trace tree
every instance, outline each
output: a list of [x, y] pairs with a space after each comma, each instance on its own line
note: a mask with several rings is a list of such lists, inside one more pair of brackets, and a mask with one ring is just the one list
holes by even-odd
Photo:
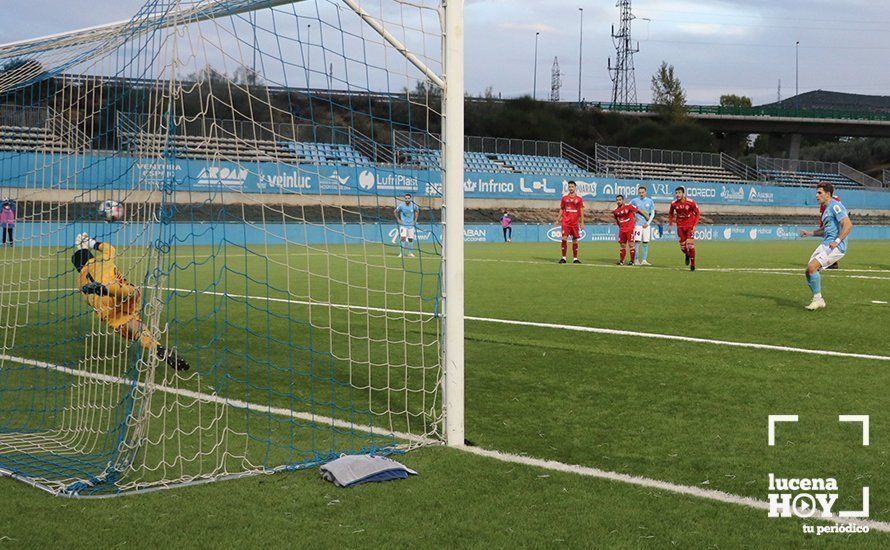
[[23, 58], [15, 58], [5, 62], [0, 65], [0, 90], [6, 91], [28, 81], [36, 80], [46, 72], [43, 66], [38, 60]]
[[252, 86], [262, 84], [262, 80], [257, 72], [253, 69], [242, 65], [236, 69], [233, 75], [233, 81], [237, 84]]
[[743, 107], [748, 108], [752, 107], [752, 101], [750, 97], [731, 94], [725, 94], [720, 96], [719, 104], [723, 107]]
[[667, 120], [679, 120], [685, 116], [686, 100], [685, 92], [679, 79], [675, 74], [673, 66], [663, 61], [658, 70], [651, 80], [652, 101], [658, 113]]
[[220, 72], [208, 64], [204, 68], [187, 75], [184, 80], [206, 83], [217, 84], [223, 84], [227, 82], [228, 78], [225, 73]]

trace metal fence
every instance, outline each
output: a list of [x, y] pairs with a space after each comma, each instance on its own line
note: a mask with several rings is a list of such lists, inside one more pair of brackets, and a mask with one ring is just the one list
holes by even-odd
[[721, 153], [679, 151], [656, 149], [601, 145], [597, 144], [596, 149], [596, 160], [617, 160], [635, 163], [643, 163], [719, 167], [723, 166]]
[[759, 155], [756, 159], [756, 166], [758, 170], [763, 172], [770, 171], [816, 173], [839, 174], [839, 163], [835, 162], [829, 162], [805, 160], [774, 158]]
[[[687, 105], [684, 111], [690, 114], [730, 116], [763, 117], [804, 118], [848, 120], [863, 120], [886, 121], [890, 120], [890, 113], [878, 111], [837, 110], [825, 109], [793, 109], [778, 107], [750, 107], [728, 106], [698, 105]], [[649, 113], [658, 114], [660, 106], [652, 104], [631, 103], [633, 104], [600, 102], [587, 104], [589, 107], [606, 111], [632, 113]]]
[[48, 110], [44, 107], [29, 107], [13, 104], [2, 104], [0, 107], [0, 125], [30, 128], [41, 128], [45, 127], [48, 116]]
[[562, 157], [563, 143], [549, 141], [471, 136], [466, 136], [465, 142], [467, 151], [495, 154], [509, 154], [554, 157]]
[[887, 188], [886, 179], [882, 181], [872, 177], [841, 162], [830, 162], [806, 160], [774, 158], [763, 156], [758, 156], [756, 162], [757, 170], [769, 176], [771, 172], [795, 173], [807, 175], [811, 174], [816, 177], [821, 174], [826, 174], [840, 176], [865, 187], [882, 189]]

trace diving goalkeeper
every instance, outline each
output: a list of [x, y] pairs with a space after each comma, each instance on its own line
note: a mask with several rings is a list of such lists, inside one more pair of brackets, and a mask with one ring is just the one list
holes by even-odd
[[[77, 235], [75, 242], [76, 250], [72, 257], [72, 262], [79, 274], [79, 287], [88, 302], [107, 325], [126, 339], [133, 341], [138, 340], [144, 349], [152, 351], [169, 366], [178, 371], [188, 370], [190, 366], [187, 362], [179, 357], [176, 349], [166, 349], [155, 339], [140, 318], [141, 292], [125, 279], [114, 262], [115, 248], [109, 244], [96, 241], [85, 233]], [[93, 251], [97, 251], [98, 255], [94, 255]]]

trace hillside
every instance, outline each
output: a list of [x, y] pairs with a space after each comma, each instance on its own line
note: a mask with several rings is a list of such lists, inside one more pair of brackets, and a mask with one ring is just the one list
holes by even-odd
[[820, 90], [816, 90], [783, 99], [781, 103], [777, 102], [762, 105], [762, 107], [789, 108], [796, 108], [798, 97], [800, 102], [800, 109], [848, 110], [855, 111], [884, 112], [890, 112], [890, 96], [868, 95]]

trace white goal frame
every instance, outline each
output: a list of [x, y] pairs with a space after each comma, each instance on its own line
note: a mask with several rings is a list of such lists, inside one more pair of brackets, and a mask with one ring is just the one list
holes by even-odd
[[[444, 435], [447, 446], [459, 447], [464, 445], [464, 365], [465, 361], [464, 338], [464, 189], [464, 0], [441, 0], [440, 15], [443, 19], [442, 53], [444, 57], [444, 75], [436, 74], [354, 0], [341, 0], [442, 91], [443, 134], [442, 139], [443, 183], [442, 206], [443, 311], [444, 319], [442, 355]], [[113, 38], [125, 30], [132, 34], [246, 12], [253, 10], [301, 2], [305, 0], [267, 0], [258, 7], [256, 2], [240, 5], [237, 0], [206, 0], [191, 7], [165, 13], [145, 15], [139, 26], [134, 26], [132, 20], [121, 21], [0, 45], [0, 54], [22, 55], [37, 50], [56, 49]]]

